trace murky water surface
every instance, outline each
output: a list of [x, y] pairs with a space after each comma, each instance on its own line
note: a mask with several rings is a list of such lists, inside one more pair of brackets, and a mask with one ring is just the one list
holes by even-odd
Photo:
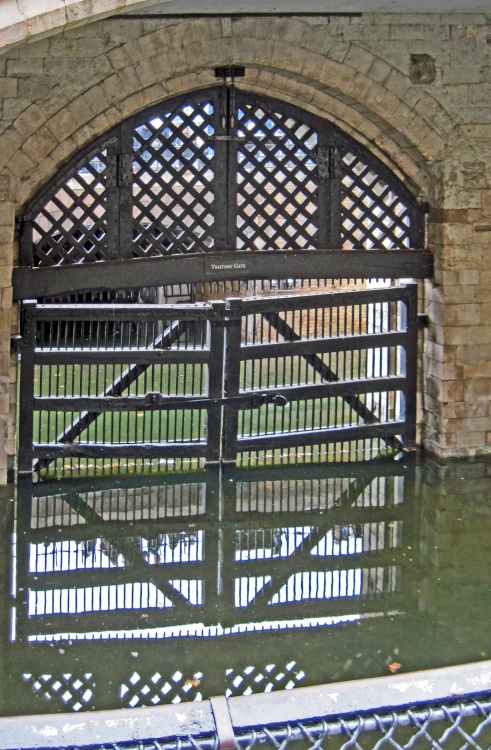
[[235, 472], [156, 476], [144, 479], [115, 477], [94, 481], [20, 484], [16, 504], [6, 492], [0, 499], [1, 520], [0, 563], [6, 575], [1, 609], [0, 710], [3, 715], [141, 706], [200, 699], [219, 694], [236, 695], [404, 672], [491, 658], [491, 489], [491, 463], [462, 463], [444, 466], [413, 460], [356, 465], [249, 470]]

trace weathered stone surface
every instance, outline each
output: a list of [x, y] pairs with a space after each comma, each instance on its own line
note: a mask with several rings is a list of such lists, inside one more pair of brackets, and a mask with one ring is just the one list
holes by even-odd
[[[329, 119], [369, 148], [431, 205], [428, 239], [436, 260], [435, 284], [424, 284], [424, 310], [431, 320], [422, 345], [425, 436], [426, 446], [442, 455], [472, 455], [491, 446], [489, 391], [491, 384], [491, 249], [491, 65], [489, 57], [489, 19], [477, 13], [455, 19], [450, 15], [368, 14], [361, 18], [271, 18], [268, 23], [257, 17], [173, 19], [124, 22], [114, 17], [86, 26], [82, 23], [92, 4], [89, 0], [66, 0], [61, 17], [48, 0], [38, 0], [38, 14], [29, 14], [12, 0], [9, 29], [2, 39], [11, 45], [25, 33], [51, 33], [53, 23], [61, 23], [65, 31], [6, 52], [0, 59], [0, 170], [0, 281], [0, 337], [10, 331], [9, 311], [12, 305], [11, 266], [18, 249], [14, 239], [14, 216], [75, 152], [122, 119], [166, 97], [213, 85], [216, 64], [245, 64], [247, 74], [239, 86], [291, 102]], [[9, 427], [8, 451], [13, 451], [12, 405], [1, 417]], [[101, 0], [97, 7], [109, 13], [114, 0]], [[415, 77], [414, 62], [432, 62]]]

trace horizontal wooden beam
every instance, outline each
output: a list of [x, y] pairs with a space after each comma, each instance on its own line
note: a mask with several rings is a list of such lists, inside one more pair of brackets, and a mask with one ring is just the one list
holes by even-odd
[[290, 278], [297, 279], [326, 279], [345, 278], [369, 279], [430, 278], [433, 273], [433, 257], [431, 252], [420, 250], [322, 250], [238, 251], [149, 258], [113, 260], [91, 263], [37, 268], [17, 267], [13, 270], [14, 299], [40, 298], [85, 291], [105, 291], [130, 288], [162, 286], [183, 283], [214, 281]]

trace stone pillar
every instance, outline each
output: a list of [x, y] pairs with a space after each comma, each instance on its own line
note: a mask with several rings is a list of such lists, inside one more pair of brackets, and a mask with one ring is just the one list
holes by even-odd
[[462, 139], [444, 159], [441, 178], [442, 192], [441, 207], [430, 213], [430, 245], [435, 257], [434, 281], [425, 283], [425, 309], [431, 323], [425, 333], [424, 358], [424, 421], [423, 442], [428, 450], [441, 457], [469, 457], [491, 454], [491, 230], [491, 185], [488, 173], [491, 160], [482, 158], [491, 151], [491, 139], [477, 140], [469, 147], [469, 140]]
[[15, 204], [5, 199], [9, 181], [3, 181], [0, 175], [0, 485], [4, 485], [8, 478], [12, 480], [15, 451], [15, 410], [17, 369], [10, 355], [11, 325], [13, 311], [12, 302], [12, 277], [13, 255], [15, 223]]

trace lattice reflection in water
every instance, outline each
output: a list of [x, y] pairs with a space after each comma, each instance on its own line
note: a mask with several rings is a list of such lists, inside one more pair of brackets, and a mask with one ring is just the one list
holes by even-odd
[[295, 661], [291, 661], [283, 666], [274, 664], [268, 664], [263, 667], [249, 666], [242, 668], [228, 668], [225, 673], [226, 677], [225, 697], [230, 697], [236, 695], [249, 695], [260, 692], [268, 693], [274, 690], [290, 690], [300, 685], [305, 676], [304, 672], [298, 668]]
[[122, 704], [126, 707], [131, 708], [139, 706], [150, 706], [170, 702], [174, 704], [191, 700], [202, 700], [202, 694], [198, 687], [203, 676], [201, 672], [194, 673], [191, 678], [187, 678], [178, 670], [171, 675], [165, 677], [157, 671], [147, 679], [135, 671], [121, 687], [121, 694]]
[[36, 699], [42, 703], [50, 702], [57, 705], [55, 710], [72, 711], [76, 712], [90, 709], [94, 699], [95, 683], [92, 673], [77, 674], [65, 673], [59, 675], [47, 674], [36, 675], [29, 673], [23, 673], [22, 678], [31, 689]]

